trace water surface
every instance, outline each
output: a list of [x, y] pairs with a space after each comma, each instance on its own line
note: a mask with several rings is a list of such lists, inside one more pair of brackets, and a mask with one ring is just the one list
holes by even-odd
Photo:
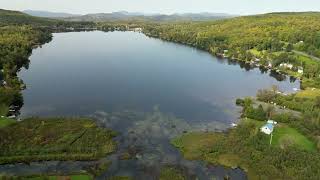
[[53, 41], [34, 51], [31, 57], [30, 68], [21, 72], [20, 76], [27, 85], [24, 95], [25, 104], [22, 110], [22, 116], [45, 115], [86, 115], [91, 114], [98, 110], [110, 112], [126, 110], [149, 111], [156, 105], [164, 112], [173, 114], [177, 117], [194, 121], [216, 121], [227, 122], [234, 121], [233, 114], [235, 109], [234, 98], [254, 95], [258, 89], [267, 88], [273, 85], [277, 85], [283, 90], [290, 90], [294, 87], [298, 87], [298, 82], [289, 84], [289, 78], [281, 82], [273, 78], [267, 73], [262, 75], [258, 68], [248, 71], [244, 68], [239, 68], [238, 64], [226, 65], [228, 61], [218, 59], [205, 52], [188, 47], [155, 39], [149, 38], [142, 34], [130, 32], [118, 32], [106, 33], [98, 32], [79, 32], [54, 34]]

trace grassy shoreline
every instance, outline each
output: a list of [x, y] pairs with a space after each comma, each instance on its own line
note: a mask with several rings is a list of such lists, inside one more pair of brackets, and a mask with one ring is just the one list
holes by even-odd
[[[185, 134], [172, 140], [171, 143], [180, 150], [184, 157], [189, 160], [202, 160], [209, 163], [222, 165], [228, 167], [235, 168], [239, 167], [247, 172], [248, 179], [317, 179], [320, 172], [320, 163], [319, 142], [317, 139], [319, 132], [317, 128], [317, 124], [311, 125], [309, 121], [304, 119], [307, 112], [302, 108], [308, 108], [306, 105], [294, 103], [302, 98], [311, 106], [315, 106], [312, 111], [317, 111], [317, 99], [320, 93], [319, 89], [308, 89], [292, 95], [280, 95], [275, 91], [271, 90], [259, 91], [258, 98], [269, 97], [271, 102], [277, 102], [280, 106], [275, 107], [273, 103], [268, 106], [257, 105], [253, 106], [254, 102], [248, 98], [242, 101], [237, 99], [237, 103], [244, 107], [241, 122], [235, 127], [230, 129], [226, 132], [221, 133], [209, 132], [196, 132]], [[269, 114], [273, 114], [269, 117], [279, 122], [273, 132], [273, 138], [270, 145], [270, 136], [260, 132], [260, 128], [265, 124]], [[290, 116], [294, 113], [286, 113], [296, 111], [298, 108], [300, 115]], [[278, 109], [284, 105], [293, 109]], [[290, 102], [291, 106], [288, 106]]]

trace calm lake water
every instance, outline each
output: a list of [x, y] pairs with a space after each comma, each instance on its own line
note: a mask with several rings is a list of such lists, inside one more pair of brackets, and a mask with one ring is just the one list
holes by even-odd
[[30, 68], [21, 72], [20, 76], [27, 85], [27, 90], [24, 91], [24, 100], [25, 104], [22, 110], [22, 116], [45, 115], [88, 115], [100, 110], [110, 112], [126, 110], [151, 111], [156, 104], [162, 112], [173, 114], [177, 117], [194, 121], [201, 121], [205, 120], [227, 122], [234, 121], [233, 113], [235, 108], [235, 98], [254, 95], [258, 89], [271, 87], [271, 85], [277, 85], [283, 90], [290, 90], [294, 87], [298, 87], [300, 83], [289, 83], [289, 79], [279, 82], [268, 74], [263, 74], [257, 69], [247, 71], [236, 64], [228, 65], [226, 60], [219, 60], [208, 53], [184, 46], [155, 39], [149, 38], [142, 34], [130, 32], [114, 32], [110, 33], [98, 32], [77, 32], [69, 33], [54, 34], [53, 41], [34, 51], [30, 59], [31, 61]]
[[[255, 95], [258, 89], [267, 88], [277, 84], [282, 91], [290, 91], [294, 88], [299, 88], [299, 81], [291, 82], [289, 78], [260, 71], [258, 68], [251, 69], [243, 65], [223, 59], [219, 59], [205, 52], [181, 45], [147, 37], [143, 34], [131, 32], [78, 32], [54, 34], [53, 41], [33, 51], [29, 69], [21, 71], [20, 76], [28, 87], [24, 92], [24, 105], [21, 111], [21, 117], [38, 116], [87, 116], [96, 119], [99, 124], [115, 129], [122, 134], [117, 138], [119, 142], [119, 151], [110, 157], [113, 161], [112, 167], [101, 178], [113, 175], [128, 175], [144, 179], [152, 179], [163, 165], [174, 165], [184, 168], [189, 176], [205, 179], [212, 177], [222, 178], [227, 174], [236, 179], [246, 179], [245, 174], [240, 170], [233, 170], [206, 165], [202, 162], [184, 160], [178, 151], [170, 145], [170, 139], [183, 133], [191, 131], [215, 131], [224, 130], [230, 127], [230, 123], [237, 121], [239, 110], [235, 105], [235, 98]], [[119, 160], [121, 153], [129, 152], [134, 156], [133, 160]], [[20, 167], [19, 172], [23, 172], [29, 167]]]

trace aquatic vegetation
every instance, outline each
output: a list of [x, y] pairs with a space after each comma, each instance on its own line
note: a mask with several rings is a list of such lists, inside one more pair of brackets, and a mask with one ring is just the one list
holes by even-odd
[[115, 150], [117, 144], [111, 139], [116, 135], [113, 131], [97, 127], [95, 123], [88, 119], [56, 118], [29, 118], [0, 130], [0, 164], [15, 162], [25, 162], [45, 160], [93, 160], [107, 155]]
[[95, 177], [102, 175], [105, 171], [106, 172], [112, 163], [112, 162], [108, 160], [103, 159], [101, 160], [100, 160], [93, 165], [92, 165], [86, 170], [87, 172]]

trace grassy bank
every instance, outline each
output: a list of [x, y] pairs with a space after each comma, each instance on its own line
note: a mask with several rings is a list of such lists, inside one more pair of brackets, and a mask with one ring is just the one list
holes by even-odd
[[10, 119], [6, 117], [0, 117], [0, 128], [3, 128], [15, 123], [16, 121], [12, 119]]
[[92, 121], [87, 119], [77, 119], [55, 118], [48, 119], [44, 118], [32, 118], [12, 124], [0, 129], [0, 164], [20, 162], [26, 162], [48, 160], [92, 160], [106, 155], [114, 151], [116, 147], [115, 142], [111, 139], [116, 135], [113, 131], [100, 128]]
[[[215, 164], [219, 164], [231, 167], [240, 167], [246, 171], [249, 179], [317, 179], [320, 172], [319, 168], [320, 160], [320, 156], [318, 152], [300, 149], [292, 145], [279, 147], [279, 140], [274, 140], [275, 144], [270, 146], [269, 143], [270, 137], [264, 134], [259, 131], [260, 124], [253, 120], [243, 120], [236, 128], [232, 129], [227, 134], [219, 133], [205, 133], [203, 132], [187, 134], [173, 140], [172, 144], [180, 150], [185, 158], [191, 160], [203, 160]], [[279, 132], [275, 132], [279, 139], [283, 137], [283, 133]], [[302, 143], [303, 147], [305, 145], [303, 141]], [[307, 143], [306, 147], [309, 148]]]
[[[237, 104], [243, 106], [242, 119], [237, 127], [231, 129], [227, 132], [223, 133], [212, 133], [196, 132], [187, 134], [172, 140], [172, 144], [180, 150], [185, 158], [191, 160], [202, 160], [211, 163], [224, 165], [230, 167], [240, 167], [246, 171], [249, 179], [318, 179], [320, 173], [319, 132], [319, 118], [318, 114], [320, 107], [319, 89], [310, 88], [295, 94], [288, 95], [280, 93], [275, 89], [265, 90], [258, 91], [257, 98], [259, 101], [248, 98], [243, 100], [238, 99]], [[272, 119], [278, 122], [272, 134], [272, 141], [270, 135], [264, 134], [259, 129], [265, 124], [267, 119]]]

